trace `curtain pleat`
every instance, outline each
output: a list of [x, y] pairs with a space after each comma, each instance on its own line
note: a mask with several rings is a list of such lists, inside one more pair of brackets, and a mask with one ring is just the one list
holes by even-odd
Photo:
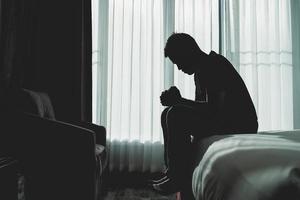
[[[39, 3], [35, 0], [30, 0], [26, 1], [22, 0], [17, 1], [15, 0], [0, 0], [0, 77], [1, 87], [11, 84], [20, 88], [24, 84], [32, 86], [35, 81], [35, 76], [29, 81], [27, 77], [32, 74], [35, 74], [36, 68], [36, 60], [37, 32], [38, 28], [36, 24], [37, 23], [38, 7]], [[30, 81], [30, 85], [26, 83]]]
[[300, 1], [296, 0], [291, 0], [291, 5], [292, 31], [292, 35], [293, 57], [292, 55], [293, 63], [293, 107], [294, 114], [293, 112], [294, 122], [294, 128], [296, 129], [300, 129], [300, 104], [297, 102], [300, 102], [300, 50], [300, 22], [299, 24], [300, 14], [299, 12], [300, 8]]
[[[93, 2], [93, 38], [93, 93], [93, 104], [94, 108], [93, 121], [107, 126], [110, 170], [149, 171], [158, 171], [163, 169], [163, 140], [160, 122], [160, 116], [163, 109], [159, 98], [162, 91], [175, 84], [181, 89], [182, 94], [186, 97], [194, 99], [194, 86], [193, 79], [186, 76], [178, 75], [173, 65], [169, 60], [164, 58], [164, 46], [167, 39], [173, 32], [187, 32], [192, 34], [202, 45], [205, 50], [209, 51], [213, 48], [218, 50], [218, 26], [218, 0], [212, 2], [208, 0], [203, 1], [161, 0], [131, 0], [127, 1], [121, 0], [102, 0]], [[182, 5], [186, 10], [181, 10]]]
[[[164, 45], [163, 24], [163, 1], [159, 0], [132, 0], [126, 1], [120, 0], [108, 1], [102, 0], [96, 7], [97, 1], [94, 1], [95, 7], [102, 10], [105, 6], [108, 10], [106, 18], [102, 15], [101, 19], [97, 10], [93, 11], [95, 29], [93, 31], [94, 37], [98, 38], [98, 42], [94, 41], [93, 46], [95, 58], [93, 68], [95, 74], [93, 78], [94, 86], [94, 91], [93, 102], [96, 112], [101, 112], [93, 115], [94, 122], [107, 125], [108, 139], [110, 170], [125, 170], [134, 171], [138, 170], [147, 171], [157, 171], [162, 169], [163, 165], [163, 148], [162, 135], [160, 125], [160, 114], [163, 108], [160, 104], [159, 97], [161, 92], [164, 88], [164, 58], [163, 49]], [[103, 43], [107, 44], [107, 50], [102, 47]], [[106, 76], [106, 83], [100, 79]], [[106, 54], [100, 51], [108, 51]], [[103, 84], [99, 89], [99, 83]]]
[[291, 27], [291, 14], [290, 1], [286, 0], [254, 0], [244, 1], [230, 0], [223, 3], [222, 22], [225, 24], [222, 31], [224, 34], [222, 44], [222, 52], [234, 65], [241, 75], [245, 82], [255, 105], [258, 116], [260, 131], [266, 130], [293, 129], [293, 81], [292, 52]]
[[177, 71], [169, 60], [164, 58], [163, 48], [168, 37], [174, 32], [184, 32], [193, 36], [202, 50], [208, 53], [212, 50], [223, 54], [231, 61], [246, 83], [256, 108], [259, 119], [259, 130], [289, 129], [293, 127], [292, 55], [291, 42], [291, 20], [290, 1], [282, 0], [251, 0], [247, 1], [231, 0], [226, 1], [212, 0], [102, 0], [93, 0], [93, 111], [93, 122], [107, 126], [110, 170], [149, 171], [158, 171], [163, 169], [163, 146], [162, 131], [160, 125], [160, 115], [163, 109], [159, 101], [159, 96], [163, 90], [175, 85], [179, 88], [183, 96], [190, 99], [194, 99], [195, 89], [193, 78], [185, 75]]
[[[218, 0], [176, 0], [175, 3], [175, 32], [184, 32], [189, 34], [194, 37], [196, 41], [204, 52], [208, 53], [212, 50], [218, 53], [219, 49], [219, 14], [218, 16], [219, 9], [218, 4]], [[184, 97], [190, 99], [195, 99], [195, 89], [194, 78], [193, 76], [189, 76], [177, 70], [174, 70], [174, 83], [179, 89]]]

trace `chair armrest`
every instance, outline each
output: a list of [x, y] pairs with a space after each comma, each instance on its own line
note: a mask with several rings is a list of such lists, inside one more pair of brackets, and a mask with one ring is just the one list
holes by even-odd
[[95, 178], [96, 170], [95, 165], [96, 161], [95, 150], [95, 135], [93, 131], [77, 126], [59, 121], [47, 119], [28, 114], [13, 118], [17, 126], [15, 134], [15, 142], [18, 148], [18, 156], [24, 165], [24, 169], [27, 186], [27, 194], [34, 199], [70, 199], [79, 200], [84, 199], [91, 200], [95, 199]]
[[94, 133], [95, 131], [96, 140], [96, 144], [99, 144], [103, 146], [106, 146], [106, 130], [104, 126], [97, 125], [89, 122], [85, 122], [81, 121], [82, 122], [75, 122], [72, 124], [79, 126], [93, 131]]

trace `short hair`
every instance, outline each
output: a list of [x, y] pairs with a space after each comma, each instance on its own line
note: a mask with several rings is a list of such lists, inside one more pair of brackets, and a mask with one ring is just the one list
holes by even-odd
[[167, 40], [164, 50], [164, 56], [167, 57], [176, 57], [180, 56], [181, 53], [182, 54], [190, 52], [196, 52], [200, 49], [197, 43], [193, 37], [188, 34], [184, 33], [173, 33]]

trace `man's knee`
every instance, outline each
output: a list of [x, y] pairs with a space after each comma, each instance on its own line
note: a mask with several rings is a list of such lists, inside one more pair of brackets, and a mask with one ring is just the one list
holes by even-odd
[[171, 107], [170, 107], [166, 107], [168, 108], [165, 108], [161, 114], [161, 119], [166, 120], [167, 114], [170, 108], [171, 110]]
[[188, 108], [183, 106], [174, 106], [170, 107], [167, 111], [167, 116], [166, 116], [168, 121], [171, 121], [177, 123], [175, 122], [180, 122], [186, 118], [187, 116], [188, 118], [187, 112], [188, 114]]

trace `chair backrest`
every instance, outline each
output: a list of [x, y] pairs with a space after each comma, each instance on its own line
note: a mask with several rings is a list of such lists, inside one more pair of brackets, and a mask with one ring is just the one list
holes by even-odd
[[13, 109], [18, 111], [32, 114], [37, 115], [44, 118], [53, 119], [54, 121], [55, 117], [54, 110], [50, 99], [48, 95], [48, 94], [42, 92], [38, 92], [26, 89], [20, 89], [22, 90], [17, 90], [12, 92], [9, 96], [10, 106]]
[[24, 92], [27, 93], [34, 103], [37, 109], [38, 113], [34, 113], [32, 114], [37, 114], [42, 117], [50, 119], [55, 119], [55, 116], [53, 107], [49, 96], [47, 93], [32, 91], [27, 89], [23, 89]]

